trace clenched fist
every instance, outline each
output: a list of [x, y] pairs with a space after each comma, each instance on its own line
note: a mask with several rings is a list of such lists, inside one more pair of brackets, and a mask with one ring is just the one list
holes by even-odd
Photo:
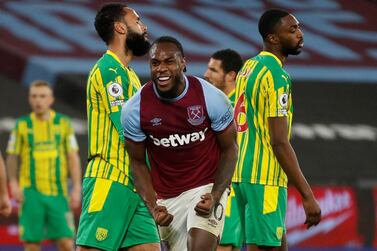
[[154, 207], [153, 212], [153, 217], [156, 223], [161, 226], [168, 226], [172, 221], [174, 217], [172, 216], [174, 215], [169, 214], [165, 206], [160, 206], [158, 205]]
[[214, 201], [212, 196], [211, 193], [207, 193], [201, 196], [201, 200], [197, 203], [196, 207], [194, 208], [198, 216], [208, 217], [212, 212], [214, 205]]

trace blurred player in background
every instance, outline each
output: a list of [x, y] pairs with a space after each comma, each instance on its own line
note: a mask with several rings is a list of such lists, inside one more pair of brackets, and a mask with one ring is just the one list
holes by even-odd
[[236, 77], [238, 72], [241, 68], [243, 64], [243, 61], [240, 55], [235, 51], [231, 49], [225, 49], [214, 52], [208, 63], [208, 67], [204, 75], [205, 79], [211, 83], [222, 91], [227, 95], [233, 106], [234, 106], [235, 84]]
[[[165, 241], [170, 251], [199, 250], [215, 250], [224, 223], [224, 210], [232, 174], [237, 157], [236, 131], [233, 121], [233, 109], [227, 97], [219, 90], [204, 80], [193, 76], [184, 76], [186, 65], [182, 45], [175, 38], [166, 36], [159, 38], [153, 43], [149, 53], [151, 75], [152, 81], [148, 83], [133, 97], [126, 103], [122, 110], [122, 122], [132, 170], [135, 176], [135, 186], [159, 225], [160, 229], [161, 239]], [[145, 161], [145, 152], [146, 148], [151, 166], [151, 172], [147, 167]]]
[[90, 73], [87, 85], [87, 105], [89, 148], [88, 163], [83, 183], [83, 203], [78, 232], [77, 245], [79, 246], [77, 250], [116, 250], [120, 249], [129, 250], [160, 250], [158, 231], [155, 223], [144, 203], [140, 197], [134, 190], [134, 184], [129, 165], [129, 158], [126, 152], [120, 119], [122, 105], [140, 88], [140, 81], [136, 74], [129, 65], [134, 56], [142, 56], [148, 52], [150, 44], [147, 38], [147, 27], [142, 22], [138, 14], [124, 3], [110, 3], [103, 6], [98, 12], [95, 18], [95, 27], [98, 34], [106, 44], [108, 49], [104, 55], [97, 61]]
[[289, 75], [282, 67], [289, 55], [296, 55], [300, 53], [303, 46], [303, 35], [299, 23], [295, 17], [286, 11], [273, 9], [266, 11], [259, 19], [259, 30], [264, 42], [263, 51], [257, 56], [246, 61], [237, 77], [236, 86], [236, 100], [235, 115], [238, 133], [239, 157], [233, 179], [233, 185], [241, 214], [241, 222], [246, 235], [245, 240], [248, 246], [248, 250], [287, 250], [287, 246], [285, 234], [286, 230], [284, 222], [287, 203], [287, 187], [288, 179], [297, 188], [301, 195], [306, 216], [306, 223], [308, 228], [319, 223], [321, 218], [321, 211], [309, 185], [302, 173], [294, 151], [289, 141], [293, 112], [291, 80]]
[[[233, 107], [234, 106], [235, 90], [235, 82], [237, 74], [243, 65], [243, 61], [240, 55], [235, 51], [231, 49], [225, 49], [214, 52], [208, 63], [208, 67], [204, 75], [205, 79], [225, 93], [228, 97]], [[224, 227], [219, 245], [217, 249], [219, 251], [225, 251], [240, 250], [243, 243], [243, 239], [240, 222], [240, 217], [235, 196], [234, 190], [232, 187], [227, 201]]]
[[0, 215], [6, 216], [10, 215], [12, 209], [11, 204], [8, 193], [7, 184], [7, 178], [6, 174], [4, 161], [2, 155], [0, 151]]
[[[25, 250], [32, 251], [41, 249], [41, 241], [45, 239], [56, 240], [59, 250], [73, 250], [74, 220], [70, 208], [75, 209], [79, 208], [81, 199], [81, 174], [80, 161], [77, 142], [69, 118], [63, 114], [57, 113], [51, 109], [54, 100], [53, 91], [48, 82], [38, 80], [31, 83], [29, 90], [29, 102], [33, 112], [18, 119], [9, 139], [7, 150], [7, 165], [9, 172], [11, 191], [12, 195], [20, 205], [19, 217], [20, 237], [24, 242]], [[68, 174], [70, 174], [73, 187], [68, 202]]]

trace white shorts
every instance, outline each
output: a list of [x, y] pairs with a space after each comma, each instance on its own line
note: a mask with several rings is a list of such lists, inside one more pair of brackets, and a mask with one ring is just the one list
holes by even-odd
[[198, 228], [209, 232], [220, 238], [223, 229], [226, 200], [230, 189], [226, 189], [222, 196], [216, 209], [208, 218], [196, 215], [196, 211], [194, 209], [197, 204], [201, 199], [200, 197], [206, 193], [210, 193], [214, 184], [212, 183], [206, 185], [191, 189], [182, 193], [179, 196], [167, 199], [161, 199], [156, 202], [159, 205], [165, 206], [170, 214], [171, 214], [175, 217], [168, 227], [159, 227], [160, 236], [162, 241], [167, 242], [170, 251], [183, 251], [187, 250], [187, 241], [188, 233], [191, 228]]

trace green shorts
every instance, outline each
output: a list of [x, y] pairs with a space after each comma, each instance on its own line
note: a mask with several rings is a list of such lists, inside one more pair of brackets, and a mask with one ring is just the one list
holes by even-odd
[[32, 188], [25, 188], [23, 191], [24, 195], [24, 199], [19, 212], [19, 222], [20, 236], [21, 240], [31, 242], [39, 242], [46, 239], [55, 240], [63, 238], [73, 238], [75, 229], [73, 216], [69, 208], [67, 198], [61, 195], [57, 196], [50, 196], [44, 195]]
[[236, 197], [240, 212], [241, 218], [241, 226], [244, 230], [246, 244], [255, 244], [259, 246], [281, 246], [281, 240], [286, 231], [285, 224], [284, 225], [287, 203], [287, 189], [283, 187], [244, 183], [233, 183], [233, 187], [235, 191]]
[[134, 192], [128, 187], [120, 183], [105, 179], [97, 178], [85, 178], [83, 184], [83, 195], [82, 210], [79, 223], [76, 245], [87, 246], [109, 251], [146, 243], [159, 243], [159, 237], [157, 227], [153, 219], [144, 203], [138, 194]]
[[235, 197], [235, 193], [233, 187], [232, 187], [229, 195], [227, 201], [225, 215], [225, 220], [224, 227], [220, 241], [220, 245], [226, 246], [231, 244], [232, 246], [241, 249], [243, 242], [243, 238], [244, 238], [240, 223], [240, 214], [238, 208], [237, 202]]

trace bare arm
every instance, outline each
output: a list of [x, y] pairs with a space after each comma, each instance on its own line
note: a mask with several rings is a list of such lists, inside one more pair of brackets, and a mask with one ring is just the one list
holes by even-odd
[[11, 212], [11, 205], [8, 193], [7, 184], [7, 180], [6, 175], [5, 166], [1, 153], [0, 154], [0, 215], [8, 216]]
[[72, 151], [67, 154], [68, 164], [69, 171], [72, 182], [73, 187], [72, 188], [70, 199], [70, 205], [72, 209], [76, 209], [80, 207], [81, 199], [81, 179], [82, 181], [81, 170], [80, 159], [79, 155], [77, 151]]
[[156, 193], [154, 188], [152, 182], [151, 176], [148, 168], [146, 164], [146, 151], [144, 142], [134, 142], [126, 139], [126, 148], [129, 155], [130, 163], [130, 167], [133, 173], [136, 190], [143, 200], [157, 223], [158, 224], [163, 226], [165, 225], [169, 225], [172, 220], [173, 220], [173, 216], [167, 213], [166, 207], [158, 206], [156, 202]]
[[220, 155], [220, 160], [219, 160], [215, 177], [215, 182], [211, 192], [215, 202], [217, 204], [226, 188], [230, 185], [234, 170], [237, 160], [238, 150], [235, 125], [233, 122], [226, 130], [226, 131], [221, 133], [217, 135], [217, 141], [220, 147], [221, 154]]
[[18, 155], [13, 154], [9, 154], [6, 159], [6, 163], [8, 170], [11, 191], [12, 197], [16, 199], [17, 202], [21, 203], [23, 200], [23, 195], [21, 190], [20, 189], [18, 181], [18, 165], [19, 159]]
[[216, 172], [215, 177], [215, 181], [212, 190], [210, 194], [206, 194], [201, 197], [202, 199], [197, 205], [195, 209], [198, 214], [205, 216], [210, 214], [214, 206], [217, 205], [220, 200], [222, 195], [227, 187], [230, 185], [234, 170], [237, 159], [237, 155], [238, 149], [236, 135], [236, 128], [233, 122], [225, 131], [218, 134], [217, 137], [217, 143], [219, 144], [221, 153]]
[[271, 145], [274, 153], [276, 157], [282, 168], [287, 175], [290, 182], [294, 185], [301, 195], [303, 199], [303, 204], [306, 214], [307, 218], [305, 223], [310, 227], [318, 224], [321, 218], [321, 211], [317, 201], [316, 200], [310, 187], [301, 170], [295, 153], [289, 141], [288, 136], [287, 117], [274, 117], [268, 119], [270, 135]]

